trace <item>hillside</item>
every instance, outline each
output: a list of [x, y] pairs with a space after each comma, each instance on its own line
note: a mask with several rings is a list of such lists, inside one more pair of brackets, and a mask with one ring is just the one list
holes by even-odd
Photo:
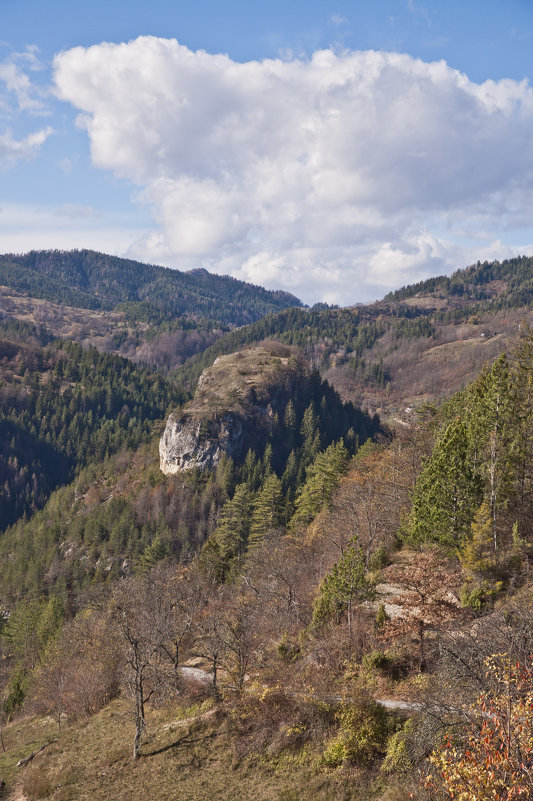
[[[251, 526], [254, 504], [259, 505], [270, 491], [271, 519], [288, 522], [298, 509], [296, 499], [317, 461], [324, 460], [321, 470], [341, 471], [351, 453], [380, 430], [380, 423], [349, 403], [343, 403], [331, 387], [307, 369], [297, 353], [279, 344], [272, 350], [255, 348], [223, 358], [206, 376], [192, 401], [181, 409], [184, 398], [178, 387], [117, 357], [99, 354], [72, 343], [56, 343], [46, 348], [14, 346], [10, 360], [4, 359], [4, 403], [0, 420], [12, 441], [0, 464], [4, 486], [2, 527], [12, 523], [0, 539], [0, 579], [3, 601], [40, 588], [64, 598], [67, 590], [73, 597], [89, 584], [128, 573], [138, 560], [182, 555], [198, 548], [209, 538], [238, 488], [246, 488], [250, 516], [244, 528]], [[196, 451], [217, 453], [204, 464], [186, 439], [188, 475], [162, 475], [156, 455], [156, 441], [171, 410], [168, 428], [193, 426]], [[220, 425], [232, 420], [233, 448], [225, 448]], [[223, 556], [211, 554], [219, 570], [236, 556], [228, 545]], [[328, 499], [328, 490], [324, 489], [317, 508]], [[172, 433], [163, 437], [172, 452]], [[254, 535], [265, 525], [258, 519]], [[203, 474], [192, 468], [207, 468]]]
[[[531, 588], [533, 490], [532, 395], [533, 339], [522, 323], [530, 318], [529, 300], [515, 294], [531, 266], [518, 273], [472, 268], [462, 293], [429, 284], [405, 290], [405, 297], [353, 309], [288, 309], [225, 335], [173, 374], [153, 373], [120, 358], [57, 339], [31, 319], [1, 322], [0, 387], [8, 453], [2, 467], [12, 524], [0, 536], [1, 623], [0, 627], [1, 723], [6, 723], [0, 769], [8, 797], [79, 799], [109, 795], [132, 798], [256, 798], [262, 801], [303, 798], [393, 801], [451, 799], [442, 782], [452, 781], [456, 762], [479, 785], [479, 766], [491, 758], [498, 785], [526, 798], [531, 745], [521, 722], [533, 719]], [[244, 439], [237, 450], [221, 448], [216, 459], [171, 474], [160, 470], [157, 448], [166, 421], [177, 433], [193, 423], [197, 443], [222, 443], [217, 426], [238, 419]], [[346, 397], [361, 397], [405, 423], [393, 432]], [[516, 747], [502, 767], [500, 734], [512, 731]], [[405, 403], [438, 399], [415, 414], [405, 412]], [[20, 769], [15, 763], [43, 745], [48, 746]], [[473, 295], [482, 275], [488, 275], [482, 298]], [[343, 390], [343, 399], [323, 375], [331, 375]], [[453, 750], [444, 736], [454, 731]]]
[[393, 292], [380, 302], [346, 309], [329, 308], [319, 304], [311, 310], [299, 308], [299, 301], [283, 293], [274, 293], [200, 271], [187, 273], [148, 266], [86, 251], [65, 253], [47, 251], [0, 259], [9, 286], [0, 290], [4, 324], [17, 320], [38, 326], [42, 332], [124, 356], [149, 368], [176, 372], [177, 380], [192, 391], [203, 369], [211, 365], [217, 357], [272, 338], [302, 350], [311, 365], [317, 367], [342, 396], [395, 424], [409, 421], [409, 408], [450, 395], [474, 377], [482, 366], [510, 346], [519, 327], [531, 324], [532, 260], [524, 257], [506, 261], [476, 264], [449, 277], [436, 278]]
[[90, 251], [33, 251], [24, 255], [7, 254], [0, 256], [0, 320], [15, 320], [35, 325], [52, 336], [77, 341], [85, 347], [92, 346], [104, 352], [115, 353], [152, 368], [168, 370], [179, 365], [192, 355], [202, 351], [228, 330], [257, 320], [265, 315], [289, 307], [302, 305], [298, 299], [286, 292], [274, 292], [224, 276], [218, 276], [201, 269], [187, 272], [145, 264]]
[[511, 345], [518, 331], [533, 322], [532, 301], [533, 259], [523, 257], [503, 262], [485, 263], [457, 271], [451, 278], [435, 278], [393, 293], [378, 303], [342, 309], [333, 308], [291, 309], [267, 317], [243, 329], [225, 334], [204, 352], [192, 357], [176, 373], [184, 383], [194, 386], [200, 372], [220, 355], [269, 338], [300, 347], [307, 357], [334, 386], [344, 399], [349, 399], [392, 422], [409, 420], [405, 409], [452, 394], [477, 374], [482, 367]]
[[[113, 796], [128, 798], [226, 798], [259, 799], [331, 798], [429, 801], [464, 766], [460, 780], [477, 789], [486, 757], [494, 760], [489, 787], [522, 788], [527, 799], [533, 689], [530, 567], [533, 556], [530, 528], [532, 501], [531, 451], [533, 338], [527, 337], [439, 410], [431, 412], [409, 436], [366, 445], [336, 473], [327, 501], [299, 515], [304, 502], [296, 501], [296, 513], [288, 524], [280, 517], [235, 550], [231, 567], [220, 568], [229, 551], [228, 535], [249, 519], [265, 521], [267, 479], [247, 510], [245, 494], [236, 487], [198, 559], [178, 563], [160, 548], [145, 552], [132, 576], [94, 588], [82, 600], [83, 614], [66, 613], [59, 596], [21, 598], [4, 626], [5, 669], [12, 668], [3, 708], [14, 711], [24, 695], [26, 716], [5, 727], [0, 766], [10, 794], [23, 791], [28, 798], [80, 799]], [[144, 464], [123, 463], [120, 492], [136, 494], [140, 509], [160, 506], [176, 478], [162, 478], [157, 500], [155, 473], [146, 476], [146, 491], [132, 485], [154, 459], [147, 450]], [[325, 496], [315, 482], [324, 453], [318, 455], [297, 498]], [[108, 509], [118, 492], [118, 483], [98, 499], [78, 496], [83, 506]], [[507, 762], [500, 755], [510, 733], [514, 743]], [[46, 745], [26, 767], [15, 763]], [[81, 514], [74, 502], [55, 505]], [[454, 731], [453, 748], [445, 736]]]
[[179, 316], [208, 319], [235, 325], [243, 325], [277, 309], [301, 304], [297, 298], [283, 291], [272, 292], [226, 276], [219, 276], [200, 269], [185, 273], [178, 270], [150, 265], [86, 250], [76, 251], [32, 251], [24, 255], [8, 254], [0, 256], [0, 284], [30, 297], [41, 298], [77, 308], [111, 310], [124, 303], [130, 313], [154, 322]]
[[185, 400], [185, 395], [176, 385], [119, 357], [99, 353], [94, 349], [85, 350], [75, 343], [57, 340], [43, 345], [41, 332], [28, 325], [18, 325], [17, 337], [12, 329], [9, 340], [0, 338], [0, 429], [3, 446], [0, 455], [0, 480], [3, 490], [0, 500], [0, 532], [20, 517], [29, 515], [44, 505], [51, 491], [59, 485], [69, 483], [79, 470], [93, 462], [100, 462], [124, 448], [138, 446], [152, 437], [152, 424]]

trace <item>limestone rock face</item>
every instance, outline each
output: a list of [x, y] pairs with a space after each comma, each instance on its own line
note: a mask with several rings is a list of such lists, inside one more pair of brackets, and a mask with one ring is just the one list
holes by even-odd
[[212, 366], [203, 371], [198, 383], [194, 398], [180, 415], [171, 414], [160, 442], [160, 466], [163, 473], [172, 474], [195, 468], [203, 470], [216, 467], [224, 453], [238, 463], [250, 447], [261, 449], [275, 422], [276, 414], [283, 409], [305, 369], [286, 346], [278, 345], [274, 348], [256, 347], [218, 357]]
[[243, 423], [236, 414], [227, 413], [217, 420], [210, 421], [206, 430], [205, 420], [192, 417], [177, 419], [174, 415], [170, 415], [159, 445], [161, 471], [168, 475], [195, 468], [202, 470], [216, 466], [224, 453], [235, 459], [241, 458], [243, 443]]

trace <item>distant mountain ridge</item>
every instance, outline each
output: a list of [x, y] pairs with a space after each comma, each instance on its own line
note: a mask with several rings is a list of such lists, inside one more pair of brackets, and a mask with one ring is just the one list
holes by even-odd
[[301, 348], [309, 360], [346, 400], [350, 399], [388, 419], [403, 417], [404, 408], [419, 405], [455, 391], [476, 376], [484, 364], [492, 360], [507, 347], [521, 327], [533, 325], [533, 258], [522, 256], [510, 260], [478, 263], [447, 276], [431, 278], [388, 294], [383, 300], [370, 304], [344, 308], [324, 307], [320, 304], [310, 309], [291, 308], [265, 317], [249, 326], [225, 334], [203, 351], [191, 357], [178, 370], [179, 379], [193, 388], [201, 372], [219, 356], [270, 339]]
[[109, 311], [118, 309], [152, 323], [178, 316], [201, 318], [239, 326], [258, 320], [265, 315], [293, 306], [302, 306], [302, 302], [291, 294], [280, 290], [272, 291], [230, 277], [212, 274], [202, 269], [186, 272], [108, 255], [90, 250], [42, 250], [21, 254], [0, 254], [0, 284], [26, 295], [78, 308]]
[[533, 300], [533, 257], [520, 256], [503, 261], [479, 262], [464, 269], [457, 270], [450, 276], [436, 276], [389, 293], [384, 301], [406, 301], [418, 296], [439, 295], [446, 295], [458, 301], [462, 298], [466, 301], [492, 302], [492, 306], [512, 308], [529, 305]]

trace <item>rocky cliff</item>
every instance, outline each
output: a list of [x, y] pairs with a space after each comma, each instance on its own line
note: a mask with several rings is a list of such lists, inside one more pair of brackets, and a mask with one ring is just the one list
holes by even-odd
[[202, 373], [194, 398], [181, 415], [171, 414], [160, 442], [160, 466], [163, 473], [172, 474], [195, 468], [204, 469], [216, 466], [224, 454], [238, 461], [245, 457], [247, 450], [268, 434], [278, 410], [284, 407], [298, 378], [306, 371], [288, 347], [278, 346], [272, 348], [256, 347], [218, 358], [213, 365]]
[[195, 468], [204, 469], [216, 466], [224, 453], [237, 461], [242, 455], [243, 445], [243, 424], [238, 415], [227, 413], [211, 423], [207, 431], [203, 420], [189, 416], [178, 418], [171, 414], [160, 442], [160, 466], [163, 473], [172, 474]]

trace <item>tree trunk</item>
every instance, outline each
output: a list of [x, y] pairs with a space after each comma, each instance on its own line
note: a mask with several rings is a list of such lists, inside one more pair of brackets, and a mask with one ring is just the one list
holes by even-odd
[[136, 681], [135, 692], [135, 732], [133, 748], [133, 759], [135, 760], [139, 758], [142, 737], [145, 727], [145, 721], [144, 698], [142, 678]]
[[425, 672], [426, 668], [425, 643], [425, 625], [423, 621], [419, 621], [419, 637], [420, 641], [419, 658], [419, 666], [420, 672]]
[[219, 700], [220, 696], [218, 688], [217, 677], [218, 659], [216, 655], [212, 660], [213, 670], [212, 689], [215, 700]]

